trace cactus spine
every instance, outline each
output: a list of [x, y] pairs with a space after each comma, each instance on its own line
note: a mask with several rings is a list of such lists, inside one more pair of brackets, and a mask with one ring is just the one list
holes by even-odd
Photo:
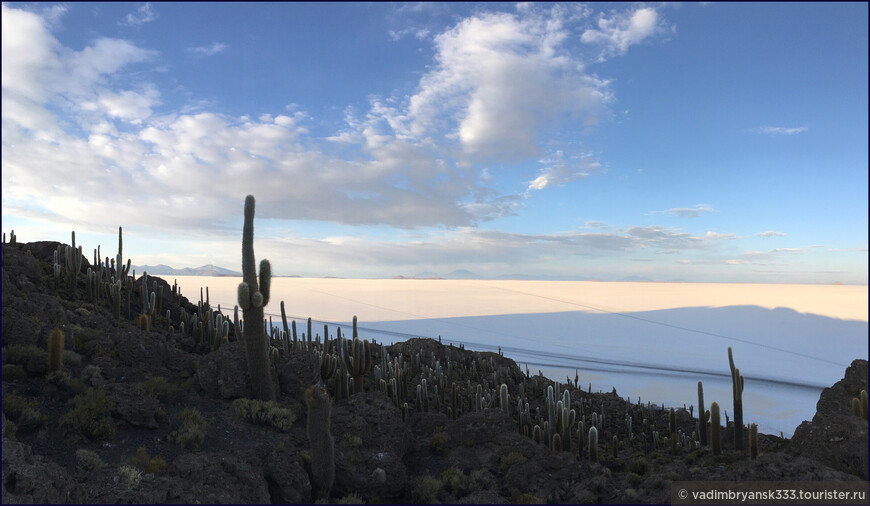
[[717, 455], [721, 454], [720, 417], [720, 412], [718, 402], [713, 402], [710, 407], [711, 419], [711, 428], [712, 450], [713, 454]]
[[62, 360], [64, 348], [64, 334], [59, 328], [55, 327], [48, 337], [48, 367], [49, 371], [58, 371], [62, 369], [63, 365]]
[[307, 425], [307, 433], [309, 440], [312, 471], [312, 482], [314, 490], [314, 494], [317, 499], [328, 499], [335, 475], [334, 449], [334, 440], [330, 432], [330, 421], [331, 401], [323, 385], [316, 385], [305, 389], [304, 398], [308, 408]]
[[259, 281], [257, 276], [253, 245], [253, 222], [255, 210], [255, 199], [251, 194], [245, 198], [242, 252], [243, 281], [238, 288], [238, 304], [242, 308], [245, 327], [243, 332], [249, 373], [254, 394], [257, 399], [267, 401], [275, 399], [274, 385], [271, 378], [268, 341], [263, 337], [265, 330], [263, 308], [268, 304], [270, 292], [271, 276], [271, 268], [268, 260], [263, 259], [260, 264]]
[[743, 450], [743, 419], [742, 396], [744, 385], [744, 378], [740, 373], [740, 369], [735, 367], [731, 347], [728, 347], [728, 353], [729, 363], [731, 371], [733, 395], [734, 423], [734, 435], [735, 449], [739, 450]]
[[698, 395], [699, 403], [698, 410], [699, 414], [698, 418], [699, 422], [698, 423], [699, 427], [698, 430], [700, 442], [701, 444], [706, 446], [708, 444], [707, 439], [707, 422], [709, 419], [709, 412], [705, 412], [703, 390], [703, 386], [701, 381], [698, 381]]

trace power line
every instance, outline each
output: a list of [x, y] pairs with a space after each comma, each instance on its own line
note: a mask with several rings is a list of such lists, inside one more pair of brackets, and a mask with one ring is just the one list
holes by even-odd
[[840, 363], [786, 349], [755, 342], [748, 340], [707, 331], [671, 324], [620, 312], [610, 311], [592, 306], [541, 295], [504, 288], [487, 285], [488, 287], [496, 289], [544, 299], [593, 310], [608, 314], [629, 318], [647, 323], [658, 325], [684, 331], [696, 333], [756, 346], [797, 356], [838, 366], [845, 367], [845, 365]]

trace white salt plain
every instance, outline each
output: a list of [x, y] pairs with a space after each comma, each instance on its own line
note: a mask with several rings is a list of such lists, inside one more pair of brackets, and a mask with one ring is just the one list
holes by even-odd
[[[745, 377], [744, 412], [745, 423], [758, 423], [760, 432], [790, 436], [801, 421], [811, 419], [821, 390], [841, 379], [851, 360], [868, 357], [868, 286], [693, 283], [663, 283], [454, 280], [372, 280], [316, 278], [273, 278], [272, 295], [266, 311], [280, 327], [280, 301], [284, 301], [288, 319], [314, 319], [316, 332], [322, 332], [324, 322], [347, 328], [353, 315], [358, 315], [361, 336], [386, 344], [416, 336], [438, 338], [481, 351], [496, 351], [500, 345], [505, 355], [533, 371], [563, 381], [578, 372], [583, 389], [609, 391], [614, 387], [621, 396], [665, 406], [697, 405], [697, 381], [703, 381], [706, 405], [716, 400], [732, 417], [731, 382], [726, 350], [731, 345], [737, 366]], [[209, 286], [210, 302], [231, 316], [240, 277], [167, 277], [170, 283], [176, 278], [185, 296], [196, 304], [201, 287]]]

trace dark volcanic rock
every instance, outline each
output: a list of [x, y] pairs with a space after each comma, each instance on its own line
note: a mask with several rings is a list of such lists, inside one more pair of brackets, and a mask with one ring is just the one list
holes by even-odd
[[852, 414], [852, 399], [860, 396], [860, 390], [868, 390], [868, 360], [855, 360], [847, 369], [843, 378], [832, 386], [823, 390], [817, 405], [817, 411], [812, 421], [805, 421], [796, 428], [789, 450], [793, 454], [801, 455], [816, 460], [836, 469], [868, 479], [868, 421]]
[[201, 388], [211, 395], [219, 398], [230, 399], [253, 396], [253, 392], [250, 386], [249, 377], [245, 355], [245, 346], [243, 342], [238, 341], [228, 343], [201, 359], [196, 376]]
[[157, 406], [144, 388], [140, 383], [109, 383], [102, 387], [108, 399], [113, 404], [112, 415], [136, 427], [149, 428], [155, 428], [159, 426], [155, 417], [157, 410]]
[[2, 503], [50, 504], [83, 502], [85, 498], [81, 486], [69, 475], [65, 469], [46, 457], [33, 454], [29, 445], [8, 440], [4, 438], [2, 456]]

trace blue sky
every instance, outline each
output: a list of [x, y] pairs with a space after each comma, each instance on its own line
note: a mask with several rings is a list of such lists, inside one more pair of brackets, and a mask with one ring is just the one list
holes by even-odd
[[239, 270], [243, 200], [248, 193], [257, 197], [256, 255], [271, 260], [276, 275], [379, 277], [467, 269], [486, 277], [518, 274], [546, 279], [620, 279], [632, 276], [668, 281], [868, 284], [868, 14], [866, 3], [547, 4], [215, 3], [4, 3], [2, 9], [2, 216], [4, 233], [14, 229], [20, 241], [69, 239], [71, 229], [87, 253], [101, 244], [103, 254], [115, 252], [118, 226], [124, 226], [125, 251], [135, 263], [193, 267], [211, 263]]

